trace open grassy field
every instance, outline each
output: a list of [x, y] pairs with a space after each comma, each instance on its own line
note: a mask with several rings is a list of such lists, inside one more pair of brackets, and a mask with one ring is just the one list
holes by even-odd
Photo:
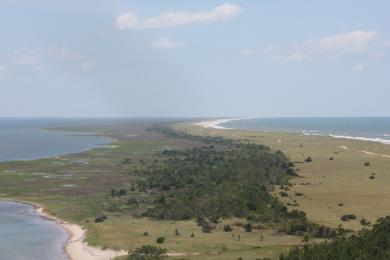
[[[42, 205], [48, 213], [64, 220], [79, 224], [88, 230], [87, 242], [104, 248], [123, 249], [130, 250], [145, 244], [158, 245], [155, 241], [157, 236], [164, 236], [166, 241], [162, 246], [170, 252], [179, 252], [176, 258], [197, 259], [236, 259], [240, 257], [247, 259], [254, 259], [258, 257], [268, 257], [275, 258], [283, 251], [287, 250], [294, 245], [303, 245], [302, 237], [282, 235], [277, 235], [275, 230], [269, 229], [244, 232], [242, 227], [234, 226], [232, 234], [221, 231], [223, 225], [237, 220], [223, 220], [212, 233], [203, 233], [193, 220], [189, 221], [160, 221], [144, 218], [135, 218], [128, 213], [111, 213], [106, 211], [106, 204], [110, 197], [111, 188], [129, 187], [134, 180], [129, 172], [137, 170], [137, 167], [144, 167], [142, 163], [123, 164], [122, 161], [127, 158], [134, 162], [142, 162], [155, 159], [155, 153], [169, 148], [182, 149], [193, 147], [200, 144], [193, 141], [168, 137], [154, 132], [144, 130], [153, 124], [144, 122], [135, 124], [126, 124], [111, 126], [74, 128], [69, 130], [92, 132], [109, 137], [113, 140], [110, 145], [77, 154], [65, 155], [51, 158], [28, 161], [6, 162], [0, 163], [0, 198], [36, 203]], [[102, 214], [108, 215], [108, 219], [102, 223], [94, 223], [94, 217]], [[179, 230], [180, 236], [175, 235], [175, 229]], [[143, 236], [144, 232], [148, 232], [148, 236]], [[193, 232], [195, 237], [190, 237]]]
[[[316, 223], [334, 227], [341, 225], [346, 228], [356, 230], [361, 229], [360, 219], [365, 218], [373, 223], [379, 217], [390, 215], [390, 146], [373, 142], [332, 138], [332, 137], [311, 136], [296, 134], [268, 132], [208, 129], [203, 128], [189, 124], [180, 124], [175, 127], [194, 134], [201, 135], [223, 136], [227, 138], [247, 140], [251, 142], [267, 145], [273, 149], [283, 151], [295, 164], [300, 176], [291, 180], [293, 187], [288, 193], [288, 197], [279, 198], [284, 202], [294, 206], [289, 206], [290, 209], [297, 208], [307, 213], [309, 219]], [[357, 220], [341, 221], [340, 217], [345, 214], [356, 214]], [[304, 162], [308, 156], [312, 157], [312, 162]], [[303, 193], [303, 196], [296, 196], [295, 193]], [[370, 166], [364, 166], [365, 162], [369, 162]], [[278, 192], [274, 193], [278, 197]]]
[[[91, 244], [116, 249], [132, 249], [147, 244], [158, 245], [155, 240], [159, 236], [163, 236], [167, 239], [161, 246], [172, 252], [178, 252], [177, 259], [197, 259], [254, 259], [260, 257], [276, 258], [282, 252], [294, 245], [303, 245], [302, 237], [277, 235], [275, 230], [267, 229], [258, 229], [249, 233], [244, 231], [242, 227], [234, 226], [232, 233], [222, 232], [223, 224], [244, 221], [235, 219], [224, 219], [212, 233], [202, 233], [194, 221], [160, 221], [144, 218], [137, 218], [127, 213], [111, 213], [104, 210], [111, 188], [127, 187], [134, 181], [129, 173], [144, 165], [139, 163], [126, 165], [121, 162], [127, 157], [134, 162], [154, 160], [156, 152], [169, 148], [183, 149], [200, 145], [193, 141], [167, 137], [155, 132], [145, 131], [150, 123], [76, 129], [72, 130], [92, 131], [111, 138], [113, 144], [82, 153], [30, 161], [10, 162], [0, 163], [0, 193], [2, 198], [34, 202], [43, 205], [48, 212], [62, 219], [80, 224], [88, 229], [87, 241]], [[390, 147], [382, 144], [325, 137], [280, 133], [205, 129], [187, 123], [174, 126], [193, 134], [221, 136], [228, 138], [245, 140], [266, 145], [275, 150], [283, 150], [295, 164], [300, 176], [291, 180], [292, 188], [288, 192], [288, 197], [279, 197], [291, 209], [297, 208], [306, 212], [310, 220], [316, 223], [337, 227], [340, 223], [346, 228], [357, 230], [363, 228], [359, 221], [364, 217], [373, 223], [378, 217], [389, 215], [390, 211]], [[355, 214], [358, 219], [345, 222], [339, 219], [343, 214]], [[107, 221], [100, 223], [93, 222], [94, 217], [100, 214], [108, 215]], [[303, 162], [308, 156], [312, 156], [312, 162]], [[274, 196], [280, 196], [277, 187]], [[364, 162], [369, 162], [371, 166], [364, 166]], [[179, 230], [179, 236], [175, 235], [175, 229]], [[295, 196], [301, 192], [304, 196]]]
[[[291, 246], [303, 244], [301, 237], [284, 235], [277, 235], [274, 230], [254, 230], [251, 232], [245, 232], [242, 226], [233, 226], [233, 232], [223, 232], [222, 228], [224, 224], [245, 223], [245, 220], [235, 219], [228, 219], [218, 224], [216, 229], [211, 233], [203, 233], [193, 220], [183, 221], [173, 221], [153, 220], [146, 218], [135, 218], [127, 216], [119, 216], [115, 217], [111, 216], [108, 221], [101, 223], [89, 223], [88, 228], [90, 235], [87, 240], [90, 244], [104, 245], [111, 248], [118, 249], [123, 248], [134, 249], [143, 245], [153, 245], [167, 248], [168, 252], [178, 252], [178, 257], [185, 257], [185, 259], [235, 259], [242, 257], [245, 259], [254, 259], [258, 257], [262, 257], [277, 258], [282, 251], [288, 250]], [[165, 242], [161, 244], [156, 243], [156, 238], [161, 236], [165, 237]], [[179, 235], [174, 234], [177, 228]], [[147, 237], [143, 234], [147, 232]]]

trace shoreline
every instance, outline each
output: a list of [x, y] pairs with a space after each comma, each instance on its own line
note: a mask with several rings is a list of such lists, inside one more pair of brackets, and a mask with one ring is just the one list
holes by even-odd
[[210, 120], [193, 123], [193, 125], [200, 126], [206, 128], [222, 129], [229, 130], [234, 129], [221, 126], [220, 125], [220, 124], [227, 123], [232, 121], [248, 119], [252, 119], [250, 118], [224, 118], [222, 119]]
[[[337, 139], [355, 140], [364, 141], [383, 144], [390, 145], [390, 140], [386, 139], [376, 138], [363, 137], [349, 136], [330, 134], [312, 134], [308, 133], [303, 130], [301, 131], [293, 132], [277, 130], [273, 130], [251, 129], [237, 129], [220, 126], [220, 124], [227, 123], [233, 121], [239, 120], [252, 119], [253, 118], [228, 118], [226, 119], [220, 119], [203, 121], [191, 124], [196, 126], [200, 126], [204, 128], [209, 128], [223, 130], [234, 130], [247, 131], [270, 132], [278, 132], [292, 134], [299, 134], [309, 136], [320, 136], [331, 137]], [[386, 157], [390, 157], [390, 155], [380, 155]]]
[[44, 213], [44, 208], [39, 205], [31, 203], [26, 203], [32, 205], [33, 205], [37, 212], [42, 218], [54, 221], [57, 225], [68, 233], [68, 239], [64, 249], [70, 260], [109, 260], [122, 255], [127, 255], [127, 251], [123, 250], [117, 251], [110, 249], [104, 250], [98, 247], [91, 246], [84, 242], [86, 235], [86, 231], [80, 226], [76, 224], [70, 223], [57, 218], [45, 212]]
[[0, 199], [4, 201], [19, 203], [24, 204], [32, 206], [40, 217], [46, 220], [54, 222], [58, 227], [67, 233], [67, 241], [63, 248], [66, 254], [70, 260], [110, 260], [120, 256], [126, 255], [129, 253], [125, 250], [115, 251], [116, 250], [108, 249], [104, 250], [98, 247], [94, 247], [89, 245], [84, 241], [86, 236], [86, 230], [80, 226], [76, 224], [67, 222], [49, 214], [45, 210], [42, 206], [36, 203], [27, 201], [22, 201], [14, 199]]

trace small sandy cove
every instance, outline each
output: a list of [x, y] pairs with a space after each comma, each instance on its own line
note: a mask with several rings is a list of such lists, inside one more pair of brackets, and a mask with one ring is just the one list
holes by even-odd
[[122, 255], [126, 255], [128, 252], [124, 250], [118, 251], [111, 250], [109, 249], [105, 250], [87, 245], [84, 241], [87, 232], [78, 225], [69, 223], [61, 220], [50, 215], [44, 212], [44, 209], [38, 205], [33, 205], [36, 207], [38, 214], [44, 218], [57, 222], [59, 226], [63, 228], [67, 231], [69, 235], [69, 239], [65, 247], [66, 252], [71, 260], [109, 260]]

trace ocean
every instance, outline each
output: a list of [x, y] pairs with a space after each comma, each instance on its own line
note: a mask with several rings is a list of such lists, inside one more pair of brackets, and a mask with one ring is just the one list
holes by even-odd
[[[86, 125], [100, 125], [110, 123], [101, 120], [27, 119], [0, 119], [0, 161], [6, 161], [29, 160], [66, 154], [79, 152], [110, 143], [110, 139], [86, 133], [47, 130], [47, 128], [64, 127], [74, 127]], [[27, 260], [31, 259], [48, 260], [59, 260], [68, 259], [64, 249], [68, 236], [64, 231], [53, 222], [45, 219], [39, 216], [31, 205], [2, 201], [0, 199], [0, 260]], [[0, 184], [0, 195], [1, 193], [1, 182]]]
[[236, 120], [221, 124], [219, 125], [226, 128], [270, 131], [285, 132], [300, 133], [310, 135], [326, 135], [338, 138], [357, 139], [378, 142], [386, 144], [390, 144], [390, 117], [330, 117], [328, 118], [260, 118]]
[[2, 201], [0, 201], [0, 260], [56, 260], [66, 260], [68, 258], [64, 250], [64, 246], [67, 240], [68, 236], [65, 231], [61, 229], [53, 222], [40, 217], [31, 205]]

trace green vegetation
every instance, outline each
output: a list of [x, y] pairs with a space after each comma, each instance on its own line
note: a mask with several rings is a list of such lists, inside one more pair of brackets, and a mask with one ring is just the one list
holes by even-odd
[[309, 245], [305, 245], [302, 249], [297, 248], [293, 249], [286, 255], [281, 255], [280, 260], [296, 260], [319, 259], [338, 259], [349, 260], [362, 259], [367, 260], [390, 259], [390, 217], [379, 219], [377, 224], [375, 224], [372, 230], [364, 230], [355, 235], [346, 238], [342, 231], [333, 242]]
[[[153, 128], [152, 131], [157, 131], [171, 137], [199, 142], [199, 146], [184, 150], [170, 149], [155, 155], [155, 160], [146, 162], [142, 161], [143, 169], [131, 172], [136, 184], [138, 192], [129, 192], [121, 188], [115, 188], [111, 190], [112, 201], [106, 208], [111, 212], [121, 212], [127, 208], [132, 212], [136, 208], [145, 210], [139, 215], [158, 219], [175, 220], [183, 220], [196, 219], [203, 233], [212, 233], [221, 218], [244, 218], [249, 222], [243, 226], [246, 232], [252, 232], [253, 224], [259, 223], [278, 228], [279, 232], [291, 235], [299, 235], [310, 234], [318, 237], [322, 233], [318, 231], [319, 226], [309, 223], [305, 213], [295, 210], [288, 212], [286, 207], [273, 197], [270, 193], [275, 185], [283, 185], [288, 191], [288, 179], [292, 176], [296, 176], [293, 165], [281, 151], [272, 152], [268, 147], [225, 139], [218, 137], [208, 137], [194, 136], [181, 132], [176, 132], [168, 128]], [[304, 194], [296, 193], [296, 197]]]
[[166, 249], [164, 249], [154, 246], [148, 245], [146, 245], [129, 252], [128, 260], [156, 260], [165, 259], [166, 257]]

